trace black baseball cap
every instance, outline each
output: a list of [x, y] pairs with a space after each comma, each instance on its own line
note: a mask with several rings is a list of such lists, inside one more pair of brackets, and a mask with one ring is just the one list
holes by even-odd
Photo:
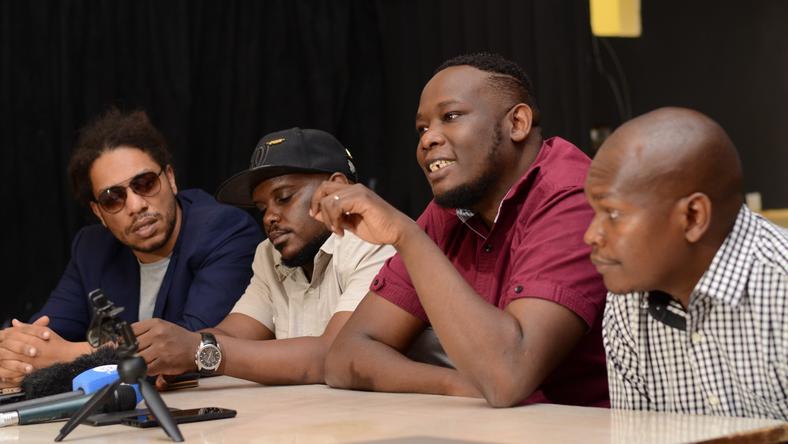
[[350, 152], [332, 135], [324, 131], [313, 129], [301, 129], [297, 127], [268, 134], [259, 141], [252, 155], [249, 168], [230, 177], [219, 188], [216, 194], [216, 199], [225, 203], [238, 206], [253, 206], [252, 193], [255, 187], [263, 181], [277, 176], [294, 173], [343, 173], [352, 181], [357, 182], [357, 176]]

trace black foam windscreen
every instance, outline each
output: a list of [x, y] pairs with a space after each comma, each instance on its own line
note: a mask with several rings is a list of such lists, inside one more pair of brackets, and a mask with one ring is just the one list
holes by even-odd
[[102, 412], [112, 412], [133, 410], [136, 406], [137, 402], [136, 392], [132, 386], [124, 384], [118, 386], [113, 394], [113, 398], [102, 408]]
[[46, 396], [72, 391], [72, 380], [81, 373], [92, 368], [104, 365], [118, 364], [120, 360], [114, 347], [104, 346], [89, 354], [82, 355], [72, 362], [55, 364], [51, 366], [33, 371], [22, 381], [21, 386], [26, 395], [26, 399], [34, 399]]

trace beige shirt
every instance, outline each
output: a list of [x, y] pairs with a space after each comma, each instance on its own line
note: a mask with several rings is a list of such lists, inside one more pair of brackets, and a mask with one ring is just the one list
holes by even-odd
[[233, 308], [231, 312], [244, 314], [257, 320], [274, 333], [277, 339], [306, 336], [320, 336], [334, 313], [345, 311], [353, 311], [369, 290], [369, 284], [387, 259], [395, 253], [392, 247], [375, 245], [365, 242], [346, 230], [342, 237], [332, 233], [315, 256], [312, 282], [308, 281], [301, 267], [291, 268], [281, 264], [281, 255], [267, 239], [258, 246], [252, 266], [253, 276], [245, 292]]

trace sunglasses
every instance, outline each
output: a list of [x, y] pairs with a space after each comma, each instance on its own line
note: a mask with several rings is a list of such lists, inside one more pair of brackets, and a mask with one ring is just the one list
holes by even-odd
[[125, 205], [127, 194], [126, 188], [129, 188], [136, 194], [143, 197], [150, 197], [155, 195], [161, 190], [161, 184], [159, 177], [164, 171], [163, 167], [159, 173], [151, 172], [142, 173], [135, 176], [128, 180], [102, 190], [95, 199], [96, 203], [107, 213], [118, 213]]

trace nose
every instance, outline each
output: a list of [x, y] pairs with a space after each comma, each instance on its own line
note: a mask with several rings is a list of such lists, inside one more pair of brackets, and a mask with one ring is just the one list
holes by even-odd
[[147, 209], [149, 205], [145, 198], [128, 189], [125, 202], [126, 208], [131, 214], [135, 214], [143, 211]]
[[604, 239], [604, 235], [601, 224], [597, 215], [594, 215], [592, 220], [584, 234], [584, 241], [587, 245], [592, 246], [601, 246]]
[[441, 133], [435, 128], [428, 128], [421, 134], [419, 142], [419, 147], [423, 149], [431, 149], [444, 143], [445, 143], [445, 139]]
[[273, 224], [280, 221], [281, 217], [280, 213], [278, 209], [273, 207], [268, 207], [263, 216], [263, 223], [266, 229], [267, 229]]

